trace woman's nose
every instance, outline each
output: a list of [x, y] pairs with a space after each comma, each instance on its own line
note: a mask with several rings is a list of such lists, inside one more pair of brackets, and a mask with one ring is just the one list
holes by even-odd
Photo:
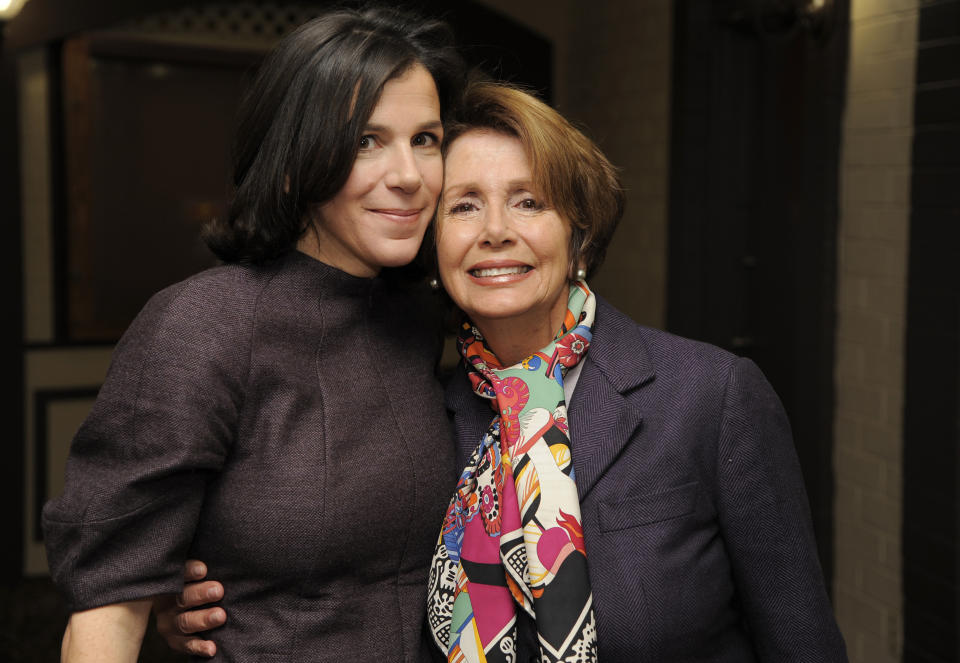
[[506, 212], [499, 205], [491, 205], [485, 210], [483, 227], [480, 240], [482, 244], [493, 246], [499, 246], [512, 241], [513, 235], [512, 228]]
[[392, 155], [385, 181], [387, 187], [399, 189], [407, 193], [411, 193], [417, 190], [421, 186], [423, 179], [420, 167], [411, 148], [404, 146], [396, 149]]

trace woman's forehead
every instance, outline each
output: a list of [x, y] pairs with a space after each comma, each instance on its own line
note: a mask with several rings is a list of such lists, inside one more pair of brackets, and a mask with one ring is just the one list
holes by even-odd
[[480, 166], [498, 171], [530, 172], [530, 163], [524, 146], [520, 140], [514, 136], [486, 129], [477, 129], [468, 131], [454, 139], [448, 147], [445, 160], [445, 171], [448, 177], [456, 178], [469, 174], [471, 170]]

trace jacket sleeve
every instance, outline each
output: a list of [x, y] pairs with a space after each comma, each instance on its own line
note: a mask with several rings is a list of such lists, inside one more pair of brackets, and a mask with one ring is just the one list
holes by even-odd
[[725, 393], [717, 460], [720, 522], [746, 620], [759, 660], [772, 663], [796, 661], [838, 662], [847, 660], [843, 639], [835, 621], [817, 556], [806, 495], [789, 425], [780, 401], [758, 368], [750, 360], [738, 359], [731, 368]]
[[43, 527], [51, 575], [74, 611], [176, 591], [182, 587], [182, 568], [196, 527], [208, 477], [222, 466], [231, 445], [241, 404], [248, 349], [244, 322], [234, 305], [190, 281], [154, 296], [115, 348], [112, 364], [93, 409], [71, 443], [63, 494], [46, 505], [43, 511]]

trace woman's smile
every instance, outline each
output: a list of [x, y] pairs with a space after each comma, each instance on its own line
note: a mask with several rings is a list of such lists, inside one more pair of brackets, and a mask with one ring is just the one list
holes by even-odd
[[393, 222], [400, 229], [408, 227], [415, 230], [419, 230], [420, 220], [420, 216], [426, 208], [420, 207], [413, 209], [367, 209], [367, 212], [376, 215], [389, 222]]
[[501, 283], [510, 282], [524, 278], [529, 274], [532, 268], [529, 265], [504, 263], [500, 261], [486, 261], [486, 262], [476, 265], [468, 270], [469, 274], [479, 283]]

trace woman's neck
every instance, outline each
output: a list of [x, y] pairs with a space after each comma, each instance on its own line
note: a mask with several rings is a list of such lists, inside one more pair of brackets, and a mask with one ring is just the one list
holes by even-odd
[[296, 244], [296, 249], [301, 252], [319, 261], [327, 263], [322, 257], [320, 249], [320, 245], [315, 226], [311, 223], [299, 238]]
[[513, 366], [551, 343], [563, 322], [566, 309], [565, 305], [562, 310], [546, 316], [540, 314], [530, 319], [507, 318], [476, 320], [472, 321], [484, 337], [487, 348], [495, 354], [503, 367]]
[[315, 225], [311, 225], [300, 238], [295, 246], [297, 250], [329, 266], [356, 277], [369, 279], [377, 276], [380, 271], [370, 269], [358, 261], [348, 262], [341, 259], [325, 250], [325, 246], [320, 239]]

